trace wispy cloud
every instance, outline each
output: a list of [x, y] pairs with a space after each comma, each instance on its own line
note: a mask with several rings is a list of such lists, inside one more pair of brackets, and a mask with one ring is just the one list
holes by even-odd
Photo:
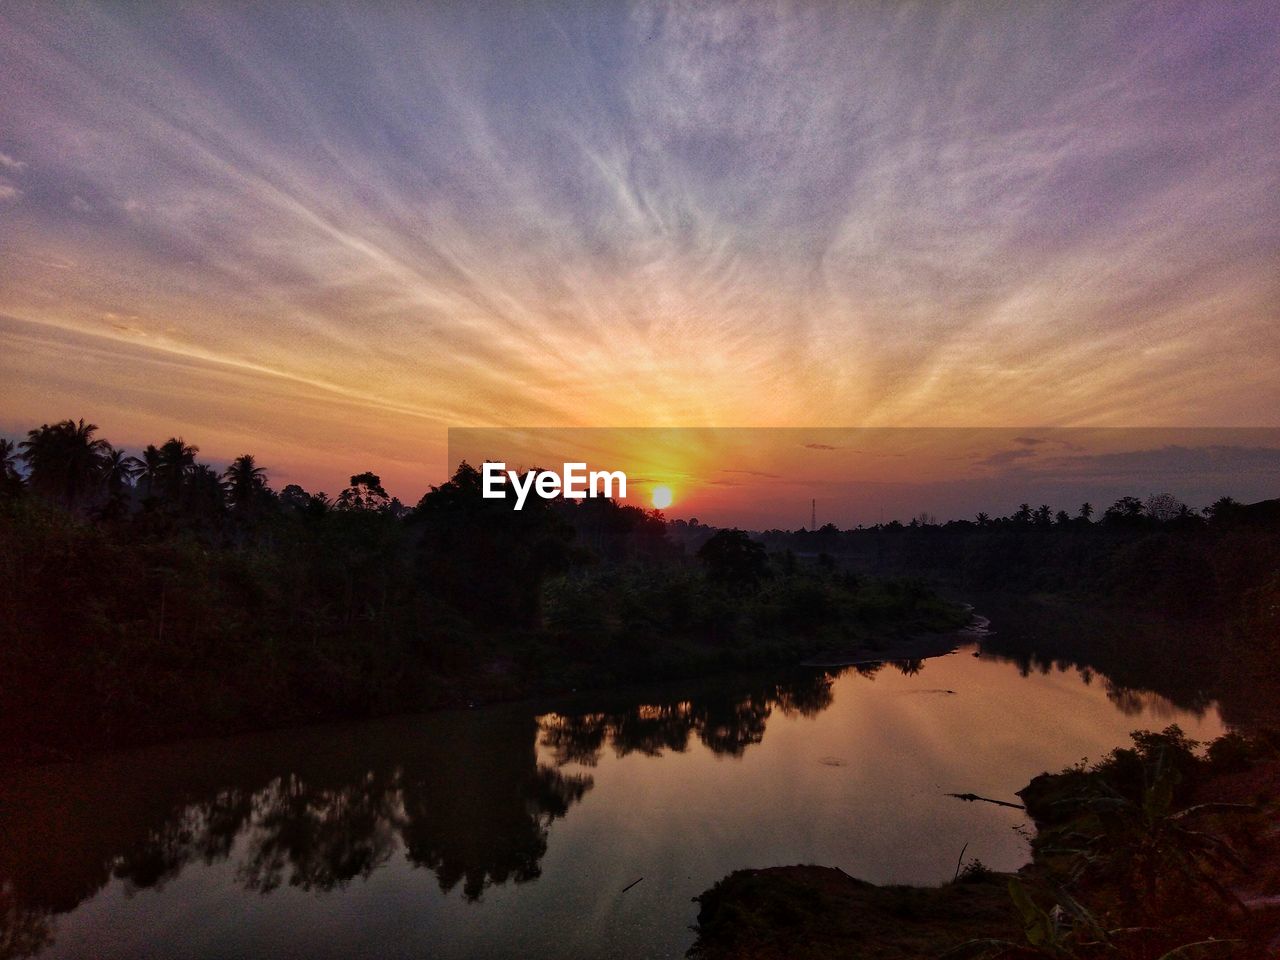
[[1035, 451], [1028, 449], [1014, 449], [1010, 450], [1000, 451], [984, 456], [976, 461], [977, 466], [989, 468], [996, 468], [1005, 467], [1011, 464], [1030, 459], [1036, 456]]
[[[971, 424], [1246, 423], [1280, 415], [1280, 271], [1274, 227], [1279, 220], [1280, 27], [1268, 2], [1162, 9], [1143, 5], [1003, 7], [705, 3], [339, 7], [322, 19], [302, 7], [126, 10], [10, 5], [0, 17], [0, 128], [19, 221], [0, 265], [0, 310], [58, 338], [84, 334], [128, 357], [142, 328], [150, 351], [258, 372], [307, 396], [367, 397], [381, 409], [416, 412], [429, 429], [357, 419], [324, 427], [347, 445], [430, 460], [443, 446], [438, 424]], [[8, 416], [40, 420], [51, 397], [61, 409], [101, 402], [98, 386], [61, 375], [29, 386]], [[112, 325], [107, 314], [164, 319]], [[318, 450], [331, 436], [298, 439]]]

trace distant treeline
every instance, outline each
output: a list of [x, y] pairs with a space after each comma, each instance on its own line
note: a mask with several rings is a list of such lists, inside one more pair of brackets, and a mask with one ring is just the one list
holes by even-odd
[[995, 623], [995, 635], [984, 642], [984, 650], [1015, 658], [1028, 669], [1074, 666], [1103, 673], [1119, 690], [1155, 690], [1188, 708], [1204, 709], [1215, 700], [1230, 722], [1256, 726], [1280, 723], [1280, 499], [1245, 505], [1226, 497], [1197, 512], [1164, 495], [1141, 500], [1125, 496], [1097, 515], [1088, 503], [1070, 513], [1024, 504], [1009, 516], [937, 523], [928, 518], [855, 530], [769, 531], [758, 536], [772, 551], [790, 552], [847, 570], [887, 577], [911, 575], [945, 587], [971, 601]]
[[0, 667], [7, 693], [0, 709], [0, 757], [221, 730], [237, 730], [321, 717], [352, 716], [795, 662], [811, 654], [899, 634], [959, 626], [966, 615], [915, 581], [874, 579], [768, 552], [741, 530], [710, 531], [688, 552], [659, 515], [606, 500], [575, 502], [533, 500], [519, 513], [502, 500], [482, 499], [479, 472], [466, 464], [411, 508], [388, 496], [375, 473], [359, 473], [333, 498], [290, 485], [276, 491], [253, 456], [240, 456], [221, 474], [198, 460], [198, 448], [175, 437], [132, 458], [102, 439], [92, 423], [68, 420], [34, 429], [17, 445], [0, 440]]
[[1123, 497], [1097, 515], [1089, 502], [1070, 513], [1044, 505], [1034, 509], [1025, 503], [1006, 518], [979, 513], [974, 519], [938, 523], [927, 517], [844, 531], [828, 525], [815, 531], [767, 531], [758, 537], [771, 550], [832, 558], [861, 570], [941, 578], [970, 591], [1047, 592], [1123, 602], [1128, 606], [1186, 619], [1228, 617], [1235, 627], [1252, 633], [1280, 632], [1280, 499], [1245, 505], [1227, 497], [1196, 511], [1166, 494], [1147, 498]]

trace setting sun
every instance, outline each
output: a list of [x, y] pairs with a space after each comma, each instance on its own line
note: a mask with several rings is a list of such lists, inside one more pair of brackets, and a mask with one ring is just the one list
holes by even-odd
[[658, 485], [653, 488], [651, 496], [652, 503], [655, 508], [660, 510], [668, 508], [673, 503], [673, 496], [671, 488], [666, 485]]

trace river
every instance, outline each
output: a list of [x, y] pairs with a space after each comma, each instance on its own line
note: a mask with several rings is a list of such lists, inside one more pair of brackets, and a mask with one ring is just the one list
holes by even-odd
[[1027, 860], [1026, 817], [1020, 810], [948, 798], [951, 791], [1008, 799], [1036, 773], [1103, 756], [1136, 729], [1178, 724], [1195, 739], [1211, 739], [1225, 729], [1215, 704], [1190, 711], [1148, 692], [1115, 689], [1104, 676], [1068, 667], [1026, 670], [968, 645], [950, 655], [904, 665], [804, 671], [781, 678], [646, 689], [537, 705], [521, 704], [166, 745], [10, 773], [0, 783], [0, 950], [43, 957], [156, 958], [484, 958], [679, 958], [693, 941], [694, 896], [735, 868], [796, 863], [827, 864], [876, 883], [935, 883], [951, 879], [962, 847], [993, 869], [1014, 869]]

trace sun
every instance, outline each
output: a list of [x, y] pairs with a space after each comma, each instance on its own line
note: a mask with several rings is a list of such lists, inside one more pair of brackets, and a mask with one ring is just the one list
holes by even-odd
[[671, 488], [666, 485], [657, 485], [652, 488], [651, 497], [652, 503], [655, 508], [660, 510], [668, 508], [673, 503], [673, 496]]

